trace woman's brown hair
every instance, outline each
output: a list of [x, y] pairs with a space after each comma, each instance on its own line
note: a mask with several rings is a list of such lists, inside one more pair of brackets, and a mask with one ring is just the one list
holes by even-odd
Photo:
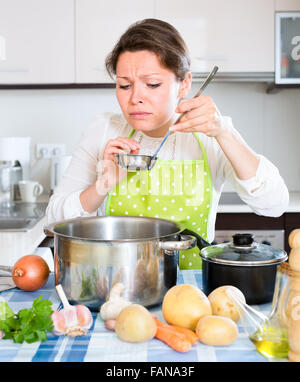
[[131, 25], [120, 38], [116, 45], [106, 59], [105, 64], [107, 71], [112, 78], [116, 73], [116, 69], [119, 56], [124, 52], [128, 51], [133, 52], [144, 50], [147, 50], [156, 53], [162, 65], [172, 71], [178, 80], [183, 80], [190, 67], [190, 59], [187, 47], [183, 39], [177, 30], [170, 24], [161, 20], [149, 18], [137, 22]]

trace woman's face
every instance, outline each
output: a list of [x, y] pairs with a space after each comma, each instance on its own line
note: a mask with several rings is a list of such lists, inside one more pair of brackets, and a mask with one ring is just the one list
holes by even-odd
[[136, 130], [140, 130], [153, 137], [164, 136], [168, 129], [174, 123], [175, 109], [178, 103], [179, 99], [185, 97], [190, 87], [190, 77], [183, 81], [178, 81], [174, 73], [170, 70], [162, 66], [156, 54], [146, 50], [134, 52], [124, 52], [119, 56], [116, 69], [116, 95], [122, 111], [129, 125]]

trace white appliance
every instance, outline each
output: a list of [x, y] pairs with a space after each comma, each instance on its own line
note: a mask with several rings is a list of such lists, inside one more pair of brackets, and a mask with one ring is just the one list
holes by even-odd
[[73, 156], [53, 156], [51, 160], [50, 179], [50, 183], [51, 191], [52, 191], [57, 187], [61, 180], [63, 175], [69, 164], [72, 157]]
[[30, 179], [30, 153], [31, 137], [0, 137], [0, 161], [19, 161], [21, 165], [23, 174], [23, 179], [26, 180]]

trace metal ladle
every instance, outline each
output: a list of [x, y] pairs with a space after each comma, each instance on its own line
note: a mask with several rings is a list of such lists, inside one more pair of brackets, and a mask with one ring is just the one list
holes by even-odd
[[[154, 166], [157, 160], [157, 156], [160, 150], [167, 139], [171, 133], [170, 129], [163, 139], [153, 156], [149, 155], [133, 154], [125, 153], [127, 152], [115, 154], [116, 159], [117, 163], [120, 167], [129, 171], [151, 170]], [[219, 68], [216, 65], [212, 70], [207, 77], [199, 90], [193, 98], [195, 98], [201, 95], [206, 87], [211, 81], [215, 75]], [[176, 121], [175, 124], [177, 124], [181, 119], [187, 112], [182, 113]]]

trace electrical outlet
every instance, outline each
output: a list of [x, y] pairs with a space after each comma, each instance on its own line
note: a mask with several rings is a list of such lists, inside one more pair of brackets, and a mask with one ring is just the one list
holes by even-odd
[[37, 143], [36, 146], [36, 158], [39, 159], [51, 159], [52, 157], [56, 157], [65, 155], [65, 144], [57, 143]]

